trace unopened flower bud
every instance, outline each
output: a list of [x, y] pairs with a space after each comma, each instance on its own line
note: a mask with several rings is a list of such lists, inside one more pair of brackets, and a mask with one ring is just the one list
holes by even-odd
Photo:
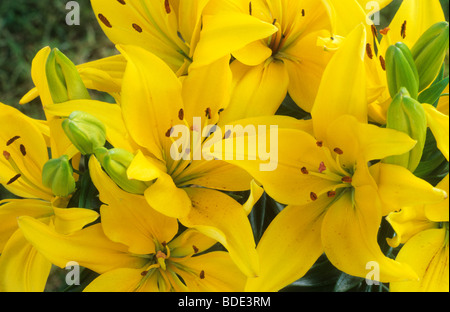
[[47, 59], [46, 66], [46, 74], [49, 88], [52, 98], [55, 103], [59, 103], [71, 100], [84, 99], [90, 99], [90, 96], [74, 64], [61, 52], [55, 48], [50, 53]]
[[143, 194], [149, 185], [143, 181], [135, 180], [129, 180], [127, 174], [127, 170], [132, 161], [134, 157], [132, 153], [122, 149], [118, 148], [107, 149], [103, 147], [95, 150], [95, 155], [106, 172], [115, 183], [124, 190], [130, 193], [139, 194]]
[[402, 166], [413, 172], [419, 164], [422, 156], [426, 139], [427, 125], [426, 113], [422, 105], [417, 101], [410, 97], [406, 89], [402, 88], [398, 94], [394, 98], [388, 109], [387, 116], [387, 122], [386, 127], [392, 129], [398, 130], [407, 134], [413, 139], [417, 141], [415, 147], [405, 154], [387, 157], [384, 161], [386, 163], [394, 164]]
[[75, 180], [73, 176], [73, 170], [67, 155], [62, 156], [48, 161], [44, 164], [42, 174], [42, 179], [43, 185], [51, 189], [54, 195], [62, 197], [66, 197], [75, 191]]
[[103, 147], [106, 141], [106, 129], [102, 122], [95, 117], [85, 112], [79, 111], [74, 111], [69, 116], [69, 117], [62, 122], [63, 129], [69, 139], [83, 155], [92, 154], [96, 148]]
[[406, 88], [412, 98], [417, 99], [419, 88], [419, 75], [410, 50], [404, 43], [399, 42], [389, 47], [386, 52], [385, 58], [387, 81], [390, 94], [393, 99], [402, 87]]
[[449, 46], [449, 23], [442, 21], [444, 22], [439, 22], [433, 25], [426, 31], [421, 36], [411, 50], [419, 75], [419, 91], [423, 90], [432, 83], [437, 76], [444, 61], [447, 50]]

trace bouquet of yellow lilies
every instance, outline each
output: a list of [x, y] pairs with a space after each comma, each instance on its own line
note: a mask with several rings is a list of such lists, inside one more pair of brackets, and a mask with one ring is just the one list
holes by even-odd
[[[404, 0], [390, 23], [382, 27], [376, 17], [392, 1], [340, 0], [91, 0], [92, 9], [102, 30], [118, 50], [115, 55], [76, 65], [57, 48], [43, 47], [30, 64], [34, 89], [24, 90], [20, 105], [39, 98], [45, 119], [35, 119], [6, 104], [0, 104], [0, 184], [14, 196], [0, 200], [0, 292], [43, 292], [53, 278], [63, 279], [61, 290], [93, 292], [245, 292], [313, 291], [387, 291], [396, 292], [449, 291], [449, 82], [448, 71], [449, 27], [439, 0]], [[96, 100], [92, 92], [107, 94], [113, 101]]]

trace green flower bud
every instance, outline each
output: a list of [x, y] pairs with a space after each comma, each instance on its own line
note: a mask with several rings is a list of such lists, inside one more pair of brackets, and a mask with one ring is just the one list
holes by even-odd
[[149, 185], [143, 181], [135, 180], [129, 180], [127, 174], [127, 170], [133, 159], [134, 155], [128, 151], [118, 148], [113, 148], [108, 150], [103, 147], [95, 150], [95, 155], [101, 164], [103, 168], [108, 174], [113, 181], [120, 187], [124, 190], [130, 193], [139, 194], [143, 194]]
[[55, 103], [61, 103], [69, 100], [84, 99], [90, 99], [90, 96], [74, 64], [61, 52], [55, 48], [49, 54], [46, 64], [46, 74], [49, 88], [52, 98]]
[[66, 197], [75, 191], [75, 180], [73, 176], [73, 170], [67, 155], [62, 156], [48, 161], [44, 164], [42, 174], [42, 179], [43, 185], [51, 189], [54, 195], [62, 197]]
[[386, 163], [401, 165], [412, 172], [416, 169], [420, 162], [426, 140], [427, 126], [427, 122], [425, 110], [419, 102], [411, 98], [405, 88], [402, 88], [398, 94], [394, 98], [388, 109], [387, 116], [387, 121], [386, 128], [394, 129], [406, 133], [413, 139], [417, 141], [417, 143], [413, 149], [404, 154], [387, 157], [384, 161]]
[[95, 117], [85, 112], [79, 111], [74, 111], [69, 116], [69, 117], [62, 122], [62, 127], [68, 138], [83, 155], [92, 154], [96, 148], [103, 147], [106, 141], [106, 129], [102, 122]]
[[438, 74], [444, 61], [447, 50], [449, 46], [449, 26], [448, 22], [440, 22], [433, 25], [426, 31], [421, 36], [411, 50], [419, 75], [419, 91], [421, 91], [431, 84]]
[[393, 99], [402, 87], [406, 88], [412, 98], [417, 99], [419, 88], [419, 75], [410, 50], [403, 42], [399, 42], [394, 45], [392, 45], [386, 50], [386, 59], [385, 57], [387, 81], [390, 94]]

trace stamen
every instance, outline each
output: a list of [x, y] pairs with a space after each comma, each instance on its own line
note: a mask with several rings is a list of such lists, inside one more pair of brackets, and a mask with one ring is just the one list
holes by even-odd
[[98, 13], [98, 17], [100, 20], [106, 27], [111, 28], [112, 28], [112, 26], [110, 22], [108, 20], [104, 15], [100, 13], [99, 15]]
[[305, 15], [305, 11], [303, 8], [301, 12], [302, 16], [303, 18]]
[[228, 139], [229, 138], [231, 134], [231, 130], [229, 129], [228, 129], [225, 134], [223, 138], [224, 139]]
[[211, 119], [212, 111], [211, 113], [211, 108], [207, 107], [209, 108], [206, 108], [205, 112], [205, 116], [209, 119]]
[[377, 38], [377, 30], [376, 26], [372, 24], [371, 27], [372, 34], [374, 38]]
[[222, 108], [218, 110], [218, 114], [222, 113], [224, 110], [224, 108]]
[[252, 15], [252, 4], [250, 0], [249, 5], [249, 15]]
[[3, 151], [3, 155], [7, 161], [8, 160], [10, 159], [10, 153], [6, 151]]
[[310, 194], [310, 199], [313, 201], [317, 200], [318, 197], [316, 193], [312, 192]]
[[336, 193], [336, 191], [328, 191], [327, 194], [328, 197], [335, 197]]
[[323, 145], [323, 141], [317, 141], [316, 144], [318, 147], [322, 147]]
[[170, 137], [173, 129], [173, 127], [172, 127], [168, 129], [165, 134], [166, 137]]
[[379, 58], [381, 66], [384, 71], [386, 70], [386, 66], [385, 61], [382, 55], [381, 54]]
[[170, 15], [171, 11], [169, 0], [165, 0], [165, 10], [168, 15], [169, 13]]
[[141, 276], [146, 276], [148, 272], [148, 270], [144, 271], [141, 272]]
[[8, 146], [21, 137], [19, 136], [15, 136], [13, 137], [7, 141], [6, 146]]
[[178, 113], [178, 118], [182, 121], [184, 118], [184, 112], [183, 108], [181, 108]]
[[339, 148], [335, 148], [333, 151], [339, 155], [342, 155], [343, 153], [343, 151]]
[[381, 31], [380, 29], [380, 34], [385, 35], [387, 35], [390, 29], [391, 28], [387, 27], [385, 29], [384, 27]]
[[125, 5], [126, 4], [125, 0], [117, 0], [120, 4]]
[[202, 270], [199, 275], [200, 279], [204, 279], [205, 278], [205, 274], [204, 270]]
[[373, 59], [373, 54], [371, 46], [368, 42], [366, 45], [366, 50], [367, 56], [371, 59]]
[[199, 249], [194, 245], [192, 245], [192, 247], [194, 251], [194, 253], [198, 253]]
[[406, 37], [406, 27], [407, 21], [405, 20], [402, 25], [401, 28], [401, 36], [404, 40]]
[[141, 27], [135, 23], [133, 23], [132, 26], [137, 32], [141, 33], [143, 31]]
[[301, 171], [303, 174], [308, 174], [309, 173], [307, 169], [305, 168], [307, 167], [303, 167], [302, 166]]
[[8, 185], [12, 184], [14, 182], [19, 178], [21, 177], [21, 176], [20, 172], [19, 174], [17, 174], [6, 183]]
[[20, 144], [20, 150], [23, 156], [26, 156], [27, 153], [26, 152], [25, 146], [22, 144]]
[[273, 24], [274, 26], [277, 21], [276, 17], [275, 19], [274, 19], [272, 24]]
[[341, 181], [345, 183], [352, 183], [352, 177], [348, 176], [346, 176], [342, 178]]
[[321, 162], [319, 166], [319, 173], [321, 173], [327, 169], [324, 163], [325, 162]]

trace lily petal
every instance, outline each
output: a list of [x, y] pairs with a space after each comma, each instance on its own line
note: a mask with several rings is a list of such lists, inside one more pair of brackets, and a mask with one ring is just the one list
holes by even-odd
[[[409, 279], [417, 279], [415, 272], [408, 266], [384, 256], [377, 242], [377, 235], [381, 219], [381, 204], [377, 197], [376, 190], [369, 186], [362, 186], [355, 189], [353, 196], [349, 193], [345, 193], [330, 206], [323, 221], [322, 228], [322, 241], [326, 255], [333, 265], [348, 274], [361, 277], [367, 277], [368, 271], [367, 266], [374, 261], [378, 264], [380, 270], [378, 279], [376, 275], [374, 279], [384, 282], [395, 281]], [[354, 195], [354, 202], [352, 199]]]
[[314, 105], [311, 112], [316, 138], [322, 141], [326, 136], [326, 130], [331, 122], [343, 115], [352, 115], [359, 121], [363, 123], [367, 123], [367, 119], [368, 105], [366, 95], [365, 68], [364, 61], [365, 52], [366, 32], [364, 26], [360, 25], [351, 32], [337, 52], [333, 56], [323, 74], [323, 76]]
[[90, 269], [98, 273], [102, 273], [117, 268], [122, 267], [139, 268], [145, 264], [145, 259], [130, 255], [127, 251], [127, 246], [113, 242], [106, 237], [100, 224], [93, 225], [69, 235], [65, 235], [57, 233], [45, 224], [30, 217], [23, 216], [18, 219], [19, 225], [27, 240], [44, 256], [57, 266], [64, 268], [69, 261], [76, 261], [82, 266]]
[[425, 110], [427, 118], [428, 126], [432, 132], [436, 140], [439, 149], [448, 161], [449, 159], [449, 116], [444, 114], [440, 112], [430, 104], [422, 104]]
[[[141, 274], [143, 269], [123, 268], [119, 268], [107, 272], [102, 274], [92, 281], [82, 292], [132, 292], [137, 290], [140, 283], [143, 277]], [[156, 282], [155, 284], [155, 291], [157, 291]]]
[[325, 210], [332, 200], [326, 197], [321, 197], [317, 201], [301, 206], [288, 206], [281, 211], [275, 218], [264, 233], [257, 247], [258, 254], [260, 258], [261, 271], [258, 277], [248, 279], [246, 286], [246, 291], [277, 291], [302, 277], [311, 267], [323, 251], [320, 235], [320, 231]]
[[[437, 204], [430, 204], [425, 206], [425, 213], [428, 219], [435, 222], [449, 222], [449, 199], [448, 197], [444, 200]], [[449, 175], [447, 174], [443, 180], [437, 184], [436, 188], [438, 188], [447, 192], [448, 195], [449, 191]]]
[[416, 271], [421, 280], [415, 281], [393, 282], [390, 285], [390, 292], [449, 292], [449, 247], [446, 241], [446, 229], [431, 229], [422, 232], [410, 239], [402, 248], [397, 256], [396, 260], [408, 264]]
[[185, 188], [187, 193], [192, 202], [192, 208], [189, 214], [184, 218], [180, 219], [180, 222], [187, 227], [196, 229], [200, 232], [220, 242], [228, 251], [233, 260], [243, 273], [249, 276], [254, 276], [258, 274], [259, 267], [252, 230], [246, 214], [241, 205], [229, 196], [217, 191], [199, 188]]

